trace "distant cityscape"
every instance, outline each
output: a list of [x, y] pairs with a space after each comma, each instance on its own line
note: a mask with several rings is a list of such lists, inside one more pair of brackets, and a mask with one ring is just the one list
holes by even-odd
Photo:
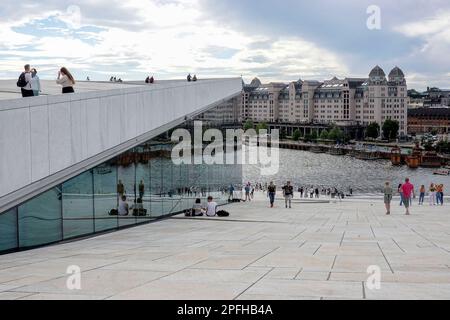
[[414, 136], [429, 133], [446, 135], [450, 134], [450, 90], [435, 88], [427, 88], [427, 92], [418, 92], [412, 89], [408, 90], [406, 78], [402, 70], [398, 67], [393, 68], [387, 77], [382, 67], [376, 66], [369, 74], [368, 78], [349, 78], [339, 79], [335, 77], [330, 80], [320, 81], [300, 80], [289, 83], [279, 83], [275, 82], [264, 84], [256, 77], [250, 84], [243, 83], [243, 90], [240, 96], [234, 98], [224, 103], [213, 110], [201, 115], [204, 121], [227, 123], [242, 123], [248, 121], [255, 123], [266, 123], [269, 128], [286, 129], [287, 135], [292, 135], [295, 130], [307, 132], [312, 130], [329, 128], [337, 126], [355, 136], [361, 135], [367, 126], [375, 122], [381, 128], [388, 119], [399, 123], [399, 137]]

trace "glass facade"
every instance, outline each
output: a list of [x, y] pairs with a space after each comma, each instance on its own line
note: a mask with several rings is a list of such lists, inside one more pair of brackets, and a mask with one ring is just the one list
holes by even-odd
[[228, 202], [227, 190], [230, 184], [237, 186], [242, 184], [242, 165], [199, 165], [189, 164], [175, 165], [171, 158], [171, 152], [174, 145], [168, 132], [108, 161], [53, 188], [5, 213], [0, 213], [0, 252], [23, 248], [30, 248], [125, 227], [137, 225], [179, 213], [191, 208], [196, 198], [200, 198], [205, 205], [209, 195], [219, 204], [224, 204]]

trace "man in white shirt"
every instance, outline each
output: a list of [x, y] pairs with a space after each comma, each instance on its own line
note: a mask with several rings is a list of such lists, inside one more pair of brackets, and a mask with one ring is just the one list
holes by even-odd
[[26, 85], [22, 87], [21, 86], [22, 97], [30, 97], [34, 96], [33, 90], [31, 84], [32, 79], [31, 70], [30, 71], [31, 68], [29, 64], [28, 64], [24, 66], [25, 71], [23, 74], [25, 79]]
[[206, 215], [209, 217], [213, 217], [216, 216], [218, 204], [215, 202], [213, 202], [213, 197], [209, 195], [208, 200]]
[[129, 205], [128, 205], [126, 196], [122, 196], [120, 203], [119, 201], [118, 214], [120, 216], [128, 216], [129, 214]]

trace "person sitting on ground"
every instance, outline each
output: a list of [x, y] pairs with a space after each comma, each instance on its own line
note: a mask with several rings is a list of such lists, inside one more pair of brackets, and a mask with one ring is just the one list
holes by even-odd
[[149, 83], [151, 84], [155, 83], [153, 82], [155, 81], [153, 75], [151, 78], [150, 76]]
[[129, 212], [129, 205], [128, 205], [126, 196], [122, 196], [120, 203], [119, 201], [118, 214], [120, 216], [128, 216]]
[[148, 76], [145, 80], [145, 83], [148, 84], [150, 83], [150, 79]]
[[190, 74], [188, 74], [187, 79], [188, 82], [191, 82], [192, 80], [192, 78]]
[[192, 216], [203, 216], [205, 212], [204, 208], [203, 208], [201, 203], [201, 199], [197, 198], [193, 206], [192, 211]]
[[217, 203], [213, 201], [213, 197], [211, 196], [208, 197], [208, 202], [207, 207], [206, 214], [208, 217], [212, 217], [216, 216], [217, 212], [218, 203], [217, 205]]
[[198, 80], [196, 75], [194, 75], [192, 79], [193, 82], [196, 82]]
[[144, 216], [146, 215], [146, 211], [143, 206], [143, 202], [142, 198], [138, 198], [132, 209], [133, 211], [133, 215], [136, 216]]

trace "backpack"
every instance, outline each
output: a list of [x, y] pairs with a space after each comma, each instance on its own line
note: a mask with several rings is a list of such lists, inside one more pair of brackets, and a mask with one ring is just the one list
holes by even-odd
[[217, 214], [218, 217], [229, 217], [230, 215], [227, 211], [221, 210], [222, 211], [218, 211]]
[[18, 81], [17, 82], [17, 87], [23, 88], [29, 83], [26, 81], [25, 74], [26, 73], [22, 73], [19, 77]]

